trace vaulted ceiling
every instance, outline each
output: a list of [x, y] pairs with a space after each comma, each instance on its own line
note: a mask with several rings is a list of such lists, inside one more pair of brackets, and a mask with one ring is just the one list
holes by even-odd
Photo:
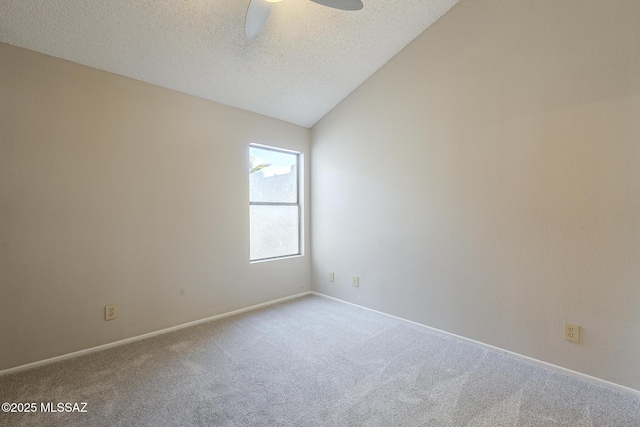
[[254, 40], [247, 40], [244, 34], [244, 18], [250, 0], [3, 0], [0, 4], [0, 41], [207, 99], [308, 127], [312, 126], [336, 105], [411, 41], [456, 4], [458, 0], [363, 0], [364, 8], [359, 11], [340, 11], [305, 0], [284, 0], [272, 5], [271, 14], [262, 33]]

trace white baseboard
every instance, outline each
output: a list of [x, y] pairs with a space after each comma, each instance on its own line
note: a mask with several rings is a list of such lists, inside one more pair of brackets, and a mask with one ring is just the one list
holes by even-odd
[[451, 333], [445, 331], [412, 321], [395, 316], [366, 307], [313, 291], [309, 292], [317, 296], [334, 300], [342, 303], [351, 305], [389, 317], [416, 325], [430, 330], [438, 334], [449, 336], [508, 356], [550, 369], [557, 372], [584, 380], [588, 382], [604, 386], [640, 397], [640, 391], [595, 377], [559, 366], [523, 355], [488, 344]]
[[106, 344], [22, 365], [0, 371], [0, 376], [38, 367], [76, 357], [104, 350], [140, 340], [227, 317], [298, 298], [311, 294], [357, 307], [422, 327], [439, 334], [455, 338], [505, 355], [553, 370], [560, 373], [571, 376], [596, 384], [604, 386], [640, 397], [640, 391], [595, 377], [523, 355], [488, 344], [461, 336], [422, 324], [352, 303], [314, 291], [305, 292], [255, 305], [164, 329]]
[[159, 335], [207, 322], [212, 321], [268, 306], [289, 300], [299, 298], [312, 293], [309, 291], [282, 298], [225, 313], [190, 322], [164, 329], [129, 338], [114, 342], [50, 358], [43, 360], [22, 365], [0, 371], [0, 376], [38, 367], [45, 365], [80, 356], [104, 350]]

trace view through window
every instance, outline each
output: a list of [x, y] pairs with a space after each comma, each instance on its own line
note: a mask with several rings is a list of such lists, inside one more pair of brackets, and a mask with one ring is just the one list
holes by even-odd
[[299, 192], [299, 176], [298, 172], [299, 154], [297, 153], [264, 146], [250, 145], [249, 149], [250, 201], [250, 260], [254, 261], [284, 257], [300, 254], [300, 215]]

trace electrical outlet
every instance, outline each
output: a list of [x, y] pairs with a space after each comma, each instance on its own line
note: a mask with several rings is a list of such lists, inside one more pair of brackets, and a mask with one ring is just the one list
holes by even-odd
[[565, 323], [565, 340], [577, 343], [581, 342], [580, 341], [580, 325], [568, 324]]
[[110, 305], [105, 306], [105, 320], [112, 320], [117, 318], [117, 306], [114, 304]]
[[329, 282], [334, 282], [334, 272], [329, 272]]
[[352, 276], [352, 285], [355, 287], [359, 287], [359, 276]]

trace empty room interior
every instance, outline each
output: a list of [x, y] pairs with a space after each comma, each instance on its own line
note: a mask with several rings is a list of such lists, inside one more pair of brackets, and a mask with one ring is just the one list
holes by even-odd
[[0, 0], [0, 404], [0, 425], [179, 425], [274, 426], [514, 425], [640, 426], [640, 2], [633, 0], [355, 0], [238, 0], [76, 1]]

